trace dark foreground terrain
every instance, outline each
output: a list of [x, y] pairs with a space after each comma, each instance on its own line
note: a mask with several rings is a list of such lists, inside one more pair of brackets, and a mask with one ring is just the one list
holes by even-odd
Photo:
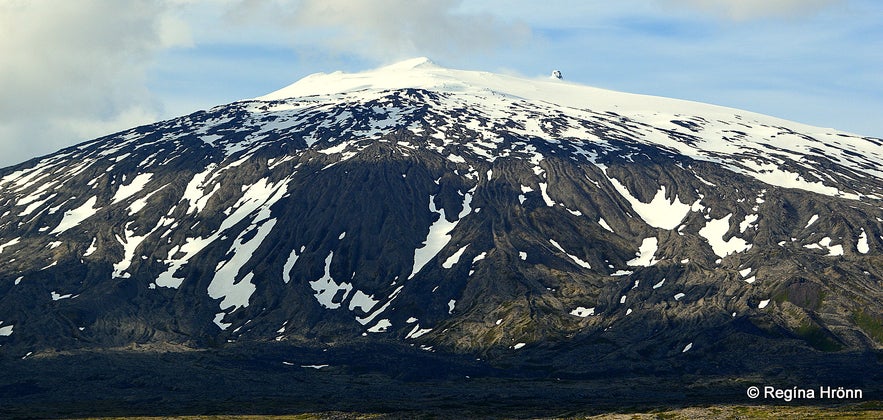
[[[578, 417], [616, 413], [642, 413], [665, 417], [708, 415], [712, 417], [777, 416], [785, 409], [803, 407], [786, 417], [831, 413], [832, 418], [851, 411], [872, 418], [880, 414], [881, 372], [879, 361], [848, 355], [826, 357], [824, 361], [796, 360], [788, 365], [786, 356], [742, 375], [715, 375], [700, 369], [651, 373], [639, 367], [602, 368], [592, 373], [577, 362], [571, 372], [532, 360], [496, 360], [493, 364], [471, 357], [454, 357], [401, 346], [376, 344], [350, 345], [328, 349], [294, 347], [286, 344], [237, 345], [211, 350], [162, 349], [135, 347], [111, 351], [33, 355], [23, 360], [2, 359], [0, 383], [0, 418], [70, 418], [123, 416], [262, 415], [295, 415], [350, 418], [354, 416], [454, 418], [469, 417]], [[748, 398], [745, 391], [751, 386], [775, 386], [779, 389], [833, 387], [863, 390], [861, 399], [792, 399]]]

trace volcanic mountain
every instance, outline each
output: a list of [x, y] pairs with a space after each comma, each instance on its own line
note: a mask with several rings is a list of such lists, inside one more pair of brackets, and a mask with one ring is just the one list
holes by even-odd
[[554, 78], [534, 79], [442, 68], [425, 59], [414, 59], [363, 73], [314, 74], [276, 92], [113, 134], [0, 170], [0, 358], [16, 360], [103, 349], [213, 349], [241, 346], [388, 346], [443, 357], [480, 358], [494, 368], [529, 366], [553, 376], [633, 371], [762, 374], [790, 359], [803, 361], [789, 368], [817, 378], [836, 371], [865, 372], [858, 383], [878, 383], [883, 335], [883, 140], [712, 105], [597, 89]]

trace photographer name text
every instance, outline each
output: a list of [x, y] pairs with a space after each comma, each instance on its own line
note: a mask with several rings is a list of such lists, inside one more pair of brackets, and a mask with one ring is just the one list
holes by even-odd
[[786, 388], [779, 388], [772, 386], [765, 386], [761, 388], [756, 386], [751, 386], [746, 391], [747, 396], [752, 399], [762, 398], [765, 399], [775, 399], [782, 400], [787, 402], [795, 400], [831, 399], [842, 400], [863, 399], [863, 392], [861, 389], [852, 389], [841, 387], [822, 386], [818, 388], [802, 388], [798, 387]]

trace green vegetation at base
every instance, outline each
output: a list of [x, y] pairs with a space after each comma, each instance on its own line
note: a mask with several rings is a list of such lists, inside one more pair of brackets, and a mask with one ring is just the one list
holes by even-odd
[[730, 406], [691, 407], [668, 410], [657, 410], [644, 413], [612, 414], [605, 414], [588, 417], [586, 419], [600, 420], [615, 419], [632, 419], [636, 420], [655, 419], [687, 420], [702, 419], [826, 419], [830, 420], [865, 419], [879, 419], [883, 413], [883, 403], [875, 401], [861, 403], [833, 406]]
[[831, 338], [825, 331], [815, 324], [809, 323], [804, 323], [797, 328], [795, 332], [798, 336], [814, 348], [821, 351], [830, 352], [842, 350], [843, 346]]
[[866, 313], [865, 311], [859, 311], [854, 313], [853, 319], [859, 327], [878, 343], [883, 344], [883, 320], [881, 317]]

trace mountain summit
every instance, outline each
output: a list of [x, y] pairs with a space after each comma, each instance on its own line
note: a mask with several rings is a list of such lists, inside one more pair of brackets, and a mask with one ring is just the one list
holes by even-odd
[[[729, 156], [723, 162], [729, 169], [778, 186], [860, 198], [861, 193], [831, 189], [818, 174], [807, 177], [797, 171], [788, 171], [785, 159], [777, 156], [776, 150], [788, 150], [796, 155], [786, 157], [794, 162], [828, 157], [861, 175], [883, 176], [883, 152], [877, 139], [844, 134], [835, 130], [808, 126], [741, 110], [681, 100], [616, 92], [548, 78], [530, 79], [484, 72], [456, 70], [439, 67], [426, 57], [408, 60], [371, 71], [351, 74], [341, 72], [313, 74], [287, 87], [258, 98], [263, 101], [281, 100], [299, 97], [335, 95], [373, 95], [391, 90], [418, 89], [471, 97], [477, 105], [490, 106], [510, 100], [521, 100], [619, 115], [653, 129], [636, 131], [631, 134], [643, 142], [654, 144], [695, 159], [718, 162], [722, 155]], [[802, 135], [777, 132], [778, 125], [799, 131]], [[707, 120], [701, 124], [689, 120], [697, 115]], [[870, 198], [883, 197], [877, 190]], [[752, 155], [751, 159], [742, 159], [740, 155]], [[684, 141], [692, 135], [697, 141]]]
[[442, 68], [421, 58], [365, 72], [314, 74], [273, 93], [106, 136], [0, 171], [0, 356], [14, 358], [130, 346], [169, 349], [234, 349], [241, 345], [346, 347], [382, 345], [400, 349], [420, 349], [441, 358], [479, 357], [491, 366], [575, 377], [630, 372], [754, 375], [798, 357], [791, 373], [810, 376], [880, 365], [883, 261], [883, 141], [714, 105], [603, 90], [549, 78], [535, 79]]

